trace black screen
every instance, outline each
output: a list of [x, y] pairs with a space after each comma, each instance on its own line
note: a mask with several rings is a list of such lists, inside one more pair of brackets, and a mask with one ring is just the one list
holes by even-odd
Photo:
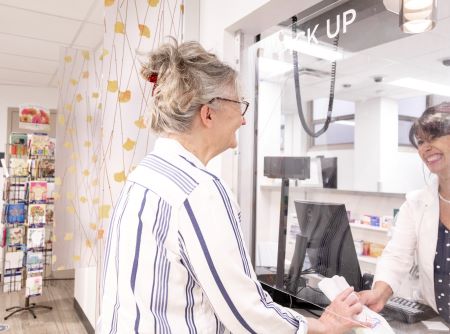
[[310, 263], [305, 262], [303, 266], [303, 270], [312, 270], [326, 277], [331, 277], [334, 275], [339, 275], [345, 277], [348, 283], [358, 291], [361, 289], [362, 279], [359, 265], [349, 224], [346, 210], [344, 204], [339, 204], [321, 203], [302, 201], [295, 201], [295, 206], [300, 227], [301, 233], [307, 240], [306, 253]]
[[332, 188], [336, 189], [337, 187], [337, 158], [335, 157], [331, 157], [327, 158], [321, 157], [322, 179], [324, 188]]

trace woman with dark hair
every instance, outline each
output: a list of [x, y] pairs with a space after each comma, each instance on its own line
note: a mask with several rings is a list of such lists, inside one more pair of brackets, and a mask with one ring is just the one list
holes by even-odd
[[410, 132], [410, 141], [416, 147], [421, 158], [429, 170], [434, 176], [432, 182], [424, 189], [411, 192], [406, 195], [406, 201], [401, 207], [396, 220], [393, 236], [378, 261], [376, 273], [372, 290], [360, 292], [360, 300], [375, 311], [380, 312], [390, 296], [397, 291], [402, 281], [407, 278], [416, 254], [419, 273], [420, 288], [423, 300], [439, 313], [445, 321], [450, 322], [450, 179], [450, 103], [446, 102], [426, 109], [420, 118], [415, 121]]

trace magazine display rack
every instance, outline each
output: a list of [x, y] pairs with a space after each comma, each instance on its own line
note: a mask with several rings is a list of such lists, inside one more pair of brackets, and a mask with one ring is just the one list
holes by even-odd
[[11, 133], [10, 138], [6, 176], [3, 198], [5, 203], [3, 208], [2, 221], [5, 227], [2, 234], [3, 238], [2, 245], [5, 251], [4, 261], [3, 292], [19, 291], [25, 286], [25, 301], [24, 306], [16, 306], [5, 309], [9, 313], [4, 319], [6, 320], [14, 314], [24, 311], [29, 311], [36, 318], [34, 309], [41, 308], [52, 310], [52, 307], [30, 303], [30, 298], [42, 294], [43, 281], [47, 271], [47, 267], [51, 267], [52, 249], [52, 232], [54, 212], [53, 205], [54, 173], [54, 140], [45, 134]]

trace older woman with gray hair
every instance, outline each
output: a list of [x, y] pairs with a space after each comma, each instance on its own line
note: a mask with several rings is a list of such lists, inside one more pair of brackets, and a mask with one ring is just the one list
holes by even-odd
[[100, 333], [177, 333], [341, 333], [359, 324], [351, 318], [363, 309], [351, 288], [340, 294], [319, 319], [308, 319], [273, 302], [263, 290], [252, 267], [242, 235], [240, 209], [234, 196], [221, 179], [207, 170], [206, 166], [211, 159], [226, 150], [237, 146], [236, 132], [245, 122], [244, 116], [250, 104], [241, 99], [235, 70], [218, 60], [216, 56], [207, 52], [196, 42], [178, 44], [173, 41], [152, 52], [142, 70], [143, 77], [153, 83], [152, 129], [160, 135], [153, 149], [129, 176], [116, 205], [109, 229], [105, 254], [101, 326]]

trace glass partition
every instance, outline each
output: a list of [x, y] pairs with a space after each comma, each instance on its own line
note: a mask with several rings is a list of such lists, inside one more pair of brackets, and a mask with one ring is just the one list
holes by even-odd
[[[437, 25], [433, 30], [418, 34], [407, 34], [400, 31], [398, 14], [388, 11], [381, 0], [324, 1], [297, 15], [295, 24], [290, 18], [263, 34], [261, 40], [252, 46], [256, 70], [257, 126], [256, 244], [256, 270], [260, 280], [274, 286], [281, 267], [284, 275], [278, 287], [321, 305], [325, 303], [316, 293], [319, 277], [335, 274], [345, 275], [354, 268], [348, 279], [357, 282], [353, 275], [360, 276], [358, 289], [363, 288], [362, 274], [374, 273], [377, 259], [389, 239], [395, 213], [404, 201], [406, 192], [424, 187], [432, 182], [434, 176], [421, 161], [416, 149], [409, 141], [409, 131], [412, 123], [427, 107], [450, 99], [450, 68], [445, 60], [450, 58], [450, 2], [439, 1]], [[303, 180], [286, 177], [265, 177], [264, 157], [309, 157], [309, 178]], [[301, 112], [310, 132], [316, 132], [325, 126], [330, 102], [333, 106], [328, 131], [317, 137], [309, 136], [299, 120]], [[295, 65], [294, 52], [298, 52], [298, 65]], [[406, 293], [414, 294], [414, 290], [407, 286]], [[285, 252], [281, 265], [279, 258]]]

